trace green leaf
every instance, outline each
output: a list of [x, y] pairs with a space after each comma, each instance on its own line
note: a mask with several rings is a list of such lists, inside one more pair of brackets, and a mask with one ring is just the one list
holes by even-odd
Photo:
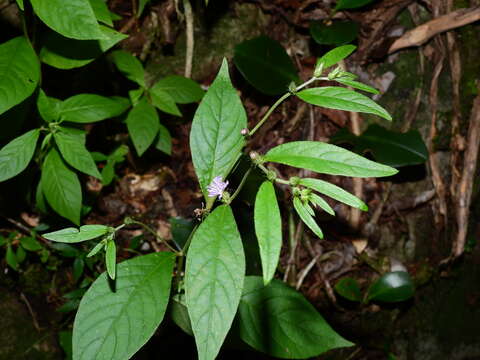
[[146, 5], [147, 4], [151, 1], [149, 0], [139, 0], [138, 5], [138, 9], [136, 15], [139, 18], [141, 16]]
[[374, 94], [379, 94], [380, 92], [376, 89], [370, 86], [357, 81], [346, 78], [339, 78], [334, 80], [336, 81], [347, 86], [371, 93]]
[[321, 87], [319, 88], [311, 88], [300, 91], [297, 95], [302, 100], [311, 104], [328, 108], [348, 111], [368, 113], [374, 114], [391, 121], [392, 119], [386, 110], [369, 98], [363, 95], [348, 89], [340, 87]]
[[273, 148], [264, 156], [265, 161], [270, 161], [292, 166], [311, 170], [320, 173], [335, 175], [363, 177], [375, 177], [390, 176], [396, 174], [397, 170], [388, 166], [376, 163], [347, 150], [337, 146], [325, 143], [312, 141], [299, 141], [282, 144]]
[[333, 216], [335, 216], [335, 212], [325, 200], [319, 196], [315, 194], [310, 194], [310, 202], [316, 206], [318, 206], [323, 210], [329, 214]]
[[353, 45], [344, 45], [335, 48], [325, 53], [322, 57], [317, 60], [317, 67], [323, 64], [323, 69], [325, 69], [336, 64], [340, 61], [348, 57], [351, 53], [355, 51], [357, 47]]
[[335, 286], [335, 290], [338, 294], [347, 299], [351, 301], [362, 302], [362, 297], [360, 287], [357, 281], [352, 278], [346, 277], [339, 280]]
[[92, 157], [83, 144], [77, 141], [77, 137], [59, 131], [54, 134], [55, 141], [63, 157], [68, 164], [74, 168], [88, 175], [101, 179], [102, 178], [98, 170]]
[[332, 198], [343, 203], [363, 211], [368, 211], [368, 207], [365, 203], [355, 196], [349, 193], [343, 189], [335, 185], [325, 181], [318, 179], [309, 178], [305, 178], [300, 180], [300, 185], [307, 187]]
[[373, 2], [375, 0], [339, 0], [336, 5], [335, 10], [354, 9], [362, 7]]
[[20, 10], [24, 11], [24, 4], [23, 0], [16, 0], [17, 4], [20, 9]]
[[358, 35], [359, 27], [357, 23], [350, 21], [334, 21], [328, 25], [321, 21], [313, 21], [310, 26], [310, 33], [313, 38], [318, 44], [323, 45], [341, 45], [349, 43], [356, 39]]
[[46, 199], [50, 206], [59, 214], [76, 224], [80, 224], [80, 217], [82, 198], [81, 186], [76, 174], [65, 165], [58, 152], [53, 147], [47, 155], [43, 165], [41, 181], [42, 185], [42, 189]]
[[58, 334], [58, 338], [59, 344], [62, 349], [65, 353], [65, 360], [72, 360], [72, 332], [73, 331], [70, 330], [66, 331], [60, 331]]
[[47, 26], [66, 37], [79, 40], [103, 39], [105, 35], [101, 32], [93, 10], [88, 0], [30, 0], [35, 13]]
[[28, 251], [32, 251], [32, 252], [41, 250], [42, 249], [42, 245], [33, 237], [23, 237], [22, 239], [21, 237], [20, 243], [23, 248]]
[[129, 101], [124, 98], [111, 98], [93, 94], [78, 94], [67, 99], [60, 105], [60, 115], [62, 120], [77, 123], [88, 123], [95, 122], [114, 117], [123, 113], [129, 106]]
[[176, 325], [182, 329], [186, 333], [191, 336], [193, 336], [193, 332], [191, 326], [190, 318], [189, 317], [187, 308], [184, 300], [184, 296], [179, 294], [172, 298], [170, 314], [172, 319]]
[[48, 212], [45, 198], [41, 184], [41, 179], [38, 183], [36, 190], [35, 197], [35, 206], [42, 214], [46, 214]]
[[87, 254], [87, 258], [89, 258], [95, 256], [105, 245], [106, 244], [102, 241], [101, 241]]
[[269, 286], [264, 286], [261, 277], [249, 276], [245, 278], [245, 286], [239, 308], [239, 329], [241, 339], [257, 350], [268, 354], [276, 358], [299, 359], [315, 357], [332, 349], [352, 346], [353, 344], [343, 338], [333, 330], [312, 305], [301, 294], [280, 281], [274, 279]]
[[0, 181], [5, 181], [19, 174], [27, 167], [33, 156], [36, 146], [40, 131], [38, 129], [34, 129], [16, 138], [3, 147], [0, 151]]
[[107, 5], [104, 1], [105, 0], [89, 0], [89, 2], [96, 17], [98, 21], [103, 23], [111, 27], [113, 27], [113, 23], [111, 17], [110, 12]]
[[139, 60], [131, 54], [127, 52], [122, 50], [118, 50], [111, 53], [110, 55], [114, 63], [117, 67], [127, 78], [145, 88], [145, 75], [143, 66]]
[[104, 225], [82, 225], [79, 229], [73, 228], [67, 228], [53, 232], [41, 235], [45, 238], [51, 241], [59, 242], [64, 243], [76, 243], [94, 239], [105, 235], [110, 232], [112, 228]]
[[105, 256], [106, 265], [108, 276], [113, 280], [115, 279], [116, 273], [116, 246], [114, 241], [113, 240], [109, 240], [106, 245]]
[[153, 142], [159, 130], [159, 120], [158, 115], [154, 107], [147, 102], [145, 98], [136, 105], [129, 111], [126, 121], [128, 131], [138, 155], [141, 156]]
[[163, 319], [169, 299], [171, 280], [175, 258], [171, 253], [161, 252], [137, 257], [120, 263], [117, 268], [115, 291], [112, 291], [106, 272], [99, 276], [86, 293], [82, 300], [74, 322], [73, 339], [73, 360], [110, 359], [129, 359], [144, 345], [153, 334]]
[[199, 84], [192, 80], [188, 78], [181, 76], [176, 75], [172, 75], [163, 78], [154, 84], [150, 90], [151, 91], [155, 92], [155, 90], [162, 90], [168, 93], [171, 97], [175, 103], [184, 104], [196, 102], [201, 100], [205, 92], [202, 89]]
[[263, 93], [270, 95], [277, 95], [288, 91], [288, 85], [293, 81], [298, 81], [297, 71], [290, 58], [280, 43], [266, 36], [262, 36], [242, 42], [235, 47], [234, 54], [234, 63], [244, 77], [250, 84]]
[[85, 260], [84, 262], [83, 258], [77, 258], [74, 260], [73, 267], [73, 278], [75, 282], [77, 282], [83, 274], [85, 265]]
[[26, 257], [26, 253], [24, 249], [20, 246], [18, 248], [17, 246], [16, 257], [19, 264], [20, 264], [24, 261]]
[[242, 243], [231, 209], [228, 205], [223, 205], [216, 208], [201, 224], [193, 236], [188, 253], [186, 265], [185, 284], [186, 302], [197, 346], [199, 360], [212, 360], [216, 357], [233, 321], [241, 296], [245, 271], [245, 261]]
[[38, 93], [37, 104], [37, 108], [42, 119], [47, 122], [53, 122], [59, 120], [59, 110], [61, 101], [47, 96], [41, 88]]
[[172, 146], [172, 142], [170, 133], [166, 127], [161, 124], [159, 125], [159, 129], [158, 138], [155, 147], [159, 150], [169, 155], [171, 155]]
[[353, 144], [355, 152], [362, 153], [367, 151], [371, 152], [376, 161], [394, 167], [398, 167], [421, 164], [425, 163], [428, 158], [428, 151], [420, 133], [416, 130], [412, 130], [406, 133], [401, 133], [389, 130], [373, 123], [361, 136], [356, 136], [346, 131], [342, 131], [336, 134], [331, 140], [338, 143], [347, 142]]
[[140, 88], [132, 90], [129, 91], [129, 97], [131, 102], [133, 106], [135, 106], [141, 98], [145, 92], [145, 89], [141, 87]]
[[197, 110], [194, 117], [190, 134], [190, 143], [193, 163], [202, 191], [207, 199], [207, 187], [216, 175], [225, 178], [241, 155], [241, 150], [245, 143], [244, 137], [240, 133], [247, 125], [246, 114], [240, 99], [229, 78], [227, 61], [224, 59], [217, 77], [207, 92]]
[[407, 271], [397, 271], [391, 272], [385, 274], [370, 286], [368, 293], [367, 300], [374, 300], [386, 302], [399, 302], [407, 300], [413, 296], [414, 292], [414, 285]]
[[67, 38], [57, 33], [52, 31], [47, 34], [44, 40], [43, 46], [40, 51], [40, 60], [44, 63], [59, 69], [70, 69], [85, 66], [93, 61], [122, 40], [128, 38], [128, 35], [123, 34], [100, 24], [100, 29], [106, 39], [98, 40], [75, 40]]
[[313, 218], [310, 210], [298, 197], [294, 197], [293, 201], [294, 207], [297, 213], [303, 222], [321, 239], [323, 239], [323, 234], [320, 228], [317, 224]]
[[151, 99], [152, 104], [160, 110], [173, 115], [178, 116], [182, 115], [180, 111], [174, 101], [172, 97], [167, 92], [160, 89], [153, 89], [153, 88], [149, 90], [149, 94]]
[[13, 270], [17, 271], [18, 269], [19, 264], [16, 256], [10, 244], [8, 244], [7, 247], [6, 256], [5, 258], [7, 263]]
[[0, 45], [0, 114], [20, 103], [32, 94], [36, 87], [40, 78], [40, 65], [35, 52], [31, 45], [25, 37], [17, 37]]
[[277, 201], [273, 184], [269, 181], [264, 181], [257, 193], [255, 201], [254, 212], [255, 233], [257, 237], [260, 250], [260, 255], [262, 266], [264, 283], [267, 284], [271, 281], [275, 273], [278, 264], [282, 242], [282, 229], [280, 212]]

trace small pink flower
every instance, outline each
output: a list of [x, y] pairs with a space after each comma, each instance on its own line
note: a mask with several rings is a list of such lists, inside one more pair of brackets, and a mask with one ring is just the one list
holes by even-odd
[[224, 182], [222, 181], [222, 177], [217, 175], [207, 187], [209, 197], [212, 197], [219, 196], [219, 200], [220, 198], [221, 200], [223, 193], [228, 185], [228, 181]]

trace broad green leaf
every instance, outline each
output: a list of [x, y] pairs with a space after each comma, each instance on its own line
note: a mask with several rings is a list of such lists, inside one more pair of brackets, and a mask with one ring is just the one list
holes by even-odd
[[180, 111], [175, 103], [173, 99], [169, 94], [169, 93], [163, 90], [157, 88], [153, 88], [149, 90], [149, 94], [151, 99], [151, 103], [160, 110], [167, 113], [177, 116], [181, 116], [182, 115]]
[[245, 271], [245, 261], [242, 243], [231, 209], [228, 205], [223, 205], [216, 208], [201, 224], [193, 236], [189, 249], [186, 263], [185, 286], [186, 302], [197, 347], [199, 360], [213, 360], [217, 355], [234, 319], [241, 296]]
[[94, 247], [87, 255], [87, 258], [93, 257], [95, 255], [100, 251], [102, 250], [105, 245], [106, 244], [102, 241], [101, 241], [96, 245]]
[[47, 96], [41, 88], [38, 93], [37, 104], [37, 108], [40, 115], [43, 120], [47, 122], [53, 122], [59, 120], [59, 110], [61, 101]]
[[20, 243], [23, 248], [28, 251], [33, 251], [31, 252], [37, 251], [42, 249], [42, 245], [34, 238], [36, 237], [23, 237], [22, 239], [21, 237]]
[[137, 257], [120, 263], [117, 267], [115, 291], [112, 290], [106, 272], [99, 276], [91, 286], [81, 301], [74, 323], [73, 338], [73, 360], [109, 359], [122, 360], [131, 358], [148, 340], [152, 336], [164, 317], [169, 298], [172, 274], [175, 258], [173, 254], [162, 252]]
[[162, 90], [168, 93], [171, 97], [175, 103], [184, 104], [200, 101], [205, 93], [202, 89], [199, 84], [192, 80], [188, 78], [176, 75], [172, 75], [163, 78], [158, 81], [154, 84], [150, 90], [151, 91], [155, 92], [155, 90]]
[[346, 277], [340, 280], [334, 287], [336, 292], [343, 297], [351, 301], [362, 302], [362, 296], [359, 284], [356, 280], [352, 278]]
[[45, 238], [51, 241], [59, 242], [64, 243], [76, 243], [94, 239], [102, 236], [112, 231], [112, 228], [104, 225], [82, 225], [79, 229], [73, 228], [67, 228], [53, 232], [41, 235]]
[[325, 143], [312, 141], [298, 141], [283, 144], [272, 148], [264, 157], [265, 161], [270, 161], [292, 166], [311, 170], [320, 173], [335, 175], [362, 177], [375, 177], [390, 176], [399, 172], [394, 168], [374, 162], [352, 152], [337, 146]]
[[320, 207], [323, 210], [329, 214], [333, 216], [335, 216], [335, 212], [325, 200], [319, 196], [315, 194], [310, 194], [310, 202], [315, 205]]
[[385, 274], [374, 283], [371, 286], [368, 291], [368, 300], [374, 300], [386, 302], [398, 302], [407, 300], [413, 296], [415, 289], [412, 281], [408, 272], [402, 271], [397, 271], [391, 272]]
[[374, 94], [379, 94], [380, 92], [376, 89], [370, 86], [357, 81], [346, 78], [337, 78], [339, 79], [335, 79], [335, 81], [347, 86]]
[[341, 45], [349, 43], [354, 40], [357, 36], [359, 31], [359, 27], [357, 23], [350, 21], [334, 21], [330, 24], [326, 24], [322, 21], [313, 21], [310, 26], [310, 33], [313, 38], [318, 44], [323, 45]]
[[245, 143], [244, 137], [240, 133], [247, 125], [246, 114], [240, 99], [229, 78], [227, 62], [225, 58], [217, 77], [207, 92], [197, 110], [194, 117], [190, 134], [190, 145], [194, 167], [203, 193], [207, 197], [207, 187], [216, 175], [225, 178], [241, 155], [241, 150]]
[[64, 133], [70, 136], [75, 137], [78, 142], [85, 145], [86, 141], [86, 132], [85, 130], [71, 127], [67, 127], [61, 126], [57, 129], [63, 133]]
[[109, 240], [106, 245], [105, 256], [106, 265], [107, 271], [108, 276], [113, 280], [115, 279], [116, 273], [116, 246], [114, 241], [113, 240]]
[[305, 204], [297, 197], [294, 197], [293, 201], [294, 207], [297, 213], [303, 222], [321, 239], [323, 239], [323, 234], [320, 228], [317, 224], [312, 216], [310, 209], [306, 206], [309, 206]]
[[159, 125], [159, 129], [158, 138], [155, 147], [159, 150], [169, 155], [171, 155], [172, 146], [172, 142], [170, 133], [166, 127], [161, 124]]
[[335, 185], [325, 181], [318, 179], [309, 178], [305, 178], [300, 180], [300, 185], [307, 187], [332, 198], [348, 205], [359, 209], [363, 211], [368, 211], [368, 207], [365, 203], [355, 196], [349, 193], [343, 189]]
[[52, 31], [47, 34], [44, 40], [43, 46], [40, 51], [40, 60], [44, 63], [59, 69], [70, 69], [85, 66], [93, 61], [122, 40], [126, 39], [128, 36], [106, 26], [100, 25], [100, 29], [105, 36], [105, 39], [99, 40], [75, 40], [67, 38], [57, 33]]
[[270, 95], [277, 95], [288, 91], [288, 85], [293, 81], [298, 81], [297, 71], [289, 56], [280, 43], [266, 36], [262, 36], [242, 42], [235, 47], [234, 54], [234, 63], [244, 77], [250, 84], [263, 93]]
[[143, 66], [139, 60], [131, 54], [125, 51], [121, 50], [117, 50], [110, 54], [112, 60], [117, 67], [126, 77], [132, 81], [136, 82], [139, 86], [145, 87], [145, 75]]
[[321, 64], [323, 64], [323, 69], [325, 69], [336, 64], [340, 61], [348, 57], [352, 52], [356, 50], [357, 47], [353, 45], [344, 45], [335, 48], [329, 51], [317, 60], [317, 68]]
[[50, 206], [59, 214], [76, 224], [80, 224], [80, 216], [82, 201], [81, 185], [76, 174], [65, 165], [58, 152], [53, 147], [46, 156], [43, 166], [41, 179], [43, 192]]
[[241, 339], [257, 350], [265, 353], [276, 358], [295, 359], [302, 359], [315, 357], [332, 349], [353, 346], [353, 344], [343, 338], [333, 330], [313, 306], [301, 294], [275, 278], [268, 286], [264, 286], [261, 277], [249, 276], [245, 278], [245, 285], [239, 308], [239, 329]]
[[67, 163], [74, 168], [86, 174], [100, 179], [102, 178], [98, 170], [92, 157], [83, 144], [78, 142], [76, 137], [60, 131], [54, 134], [55, 141], [59, 149], [62, 156]]
[[5, 259], [7, 263], [12, 269], [17, 271], [19, 265], [16, 254], [15, 253], [12, 248], [11, 244], [8, 244], [7, 247], [6, 256], [5, 254]]
[[93, 10], [88, 0], [30, 0], [35, 13], [46, 25], [55, 31], [66, 37], [79, 40], [86, 40], [103, 39], [105, 35], [101, 32]]
[[20, 9], [20, 10], [24, 11], [24, 4], [23, 0], [16, 0], [17, 4]]
[[273, 184], [269, 181], [264, 181], [260, 187], [256, 196], [254, 208], [254, 215], [255, 231], [258, 241], [263, 272], [264, 283], [267, 284], [271, 281], [275, 273], [278, 264], [282, 242], [282, 228], [280, 211], [278, 205]]
[[394, 167], [398, 167], [421, 164], [425, 163], [428, 158], [428, 151], [420, 133], [416, 130], [412, 130], [406, 133], [401, 133], [389, 130], [375, 124], [369, 126], [367, 130], [359, 136], [352, 134], [345, 130], [336, 134], [331, 140], [337, 143], [346, 142], [354, 144], [354, 151], [360, 153], [371, 152], [376, 161]]
[[145, 98], [136, 105], [129, 111], [126, 121], [128, 131], [138, 155], [141, 156], [153, 142], [159, 130], [159, 120], [158, 115], [154, 107], [147, 102]]
[[300, 91], [297, 95], [302, 100], [311, 104], [328, 108], [348, 111], [368, 113], [374, 114], [391, 121], [393, 119], [386, 110], [369, 98], [363, 95], [348, 89], [340, 87], [321, 87], [319, 88], [312, 88]]
[[36, 87], [40, 78], [40, 65], [36, 54], [31, 45], [25, 37], [17, 37], [0, 45], [0, 114], [20, 103], [32, 94]]
[[138, 9], [136, 15], [139, 18], [142, 14], [145, 7], [150, 1], [151, 0], [139, 0], [138, 5]]
[[335, 10], [354, 9], [359, 8], [371, 3], [376, 0], [338, 0]]
[[102, 0], [89, 0], [89, 2], [96, 17], [98, 21], [103, 23], [113, 28], [113, 24], [107, 4]]
[[88, 123], [95, 122], [121, 115], [129, 106], [129, 101], [126, 99], [121, 100], [117, 98], [111, 98], [93, 94], [78, 94], [67, 99], [61, 104], [60, 111], [61, 120], [78, 123]]
[[0, 181], [5, 181], [19, 174], [27, 167], [33, 156], [36, 146], [40, 131], [38, 129], [34, 129], [18, 137], [10, 142], [1, 149], [0, 150]]

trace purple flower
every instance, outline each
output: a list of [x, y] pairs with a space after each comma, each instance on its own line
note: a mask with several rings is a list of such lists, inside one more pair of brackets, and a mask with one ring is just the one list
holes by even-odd
[[221, 200], [224, 191], [228, 185], [228, 181], [224, 182], [222, 180], [222, 176], [216, 176], [212, 181], [207, 187], [209, 197], [213, 197], [218, 196]]

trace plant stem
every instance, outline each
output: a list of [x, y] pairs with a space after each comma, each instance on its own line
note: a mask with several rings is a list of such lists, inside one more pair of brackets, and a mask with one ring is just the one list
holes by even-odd
[[246, 181], [246, 180], [252, 169], [251, 166], [245, 173], [240, 183], [237, 188], [233, 194], [230, 198], [230, 202], [232, 202], [234, 200], [241, 190]]
[[179, 251], [173, 248], [166, 240], [159, 236], [157, 232], [153, 229], [147, 225], [139, 221], [131, 219], [131, 223], [136, 224], [141, 226], [146, 230], [152, 234], [157, 240], [163, 243], [173, 252], [178, 256], [182, 255], [181, 254], [181, 251]]
[[177, 291], [178, 289], [178, 285], [180, 281], [183, 271], [184, 264], [187, 252], [191, 242], [194, 234], [198, 228], [198, 223], [192, 230], [183, 248], [179, 254], [179, 260], [177, 266], [177, 271], [175, 277], [175, 283], [177, 286]]

